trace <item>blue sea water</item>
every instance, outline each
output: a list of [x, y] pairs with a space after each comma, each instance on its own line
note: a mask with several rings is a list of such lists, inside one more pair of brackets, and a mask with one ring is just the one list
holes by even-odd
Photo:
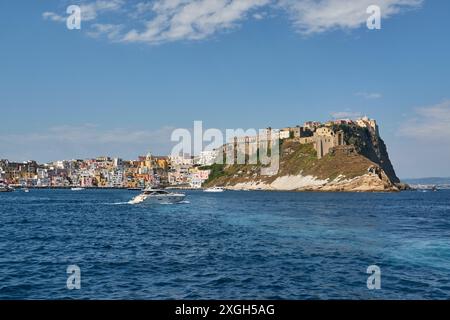
[[[388, 193], [304, 193], [240, 192], [208, 193], [189, 191], [186, 203], [174, 205], [130, 205], [126, 203], [137, 193], [125, 190], [89, 190], [78, 192], [67, 190], [31, 190], [30, 193], [19, 192], [0, 194], [0, 299], [448, 299], [450, 295], [450, 191]], [[66, 269], [71, 264], [81, 268], [81, 290], [68, 290]], [[368, 290], [366, 269], [371, 264], [381, 268], [381, 290]]]

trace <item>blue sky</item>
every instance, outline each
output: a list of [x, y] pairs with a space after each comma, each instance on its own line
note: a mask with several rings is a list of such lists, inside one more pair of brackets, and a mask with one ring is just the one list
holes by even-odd
[[[391, 157], [399, 177], [450, 176], [450, 51], [450, 3], [446, 1], [413, 0], [353, 1], [323, 0], [225, 0], [81, 1], [32, 1], [19, 0], [0, 2], [0, 157], [20, 161], [30, 159], [41, 161], [92, 157], [103, 154], [132, 158], [151, 150], [156, 154], [168, 153], [173, 145], [168, 142], [173, 128], [192, 128], [194, 120], [202, 120], [205, 128], [248, 128], [281, 127], [300, 124], [308, 120], [327, 120], [333, 117], [367, 115], [379, 121], [381, 134], [388, 146]], [[82, 30], [67, 30], [65, 8], [71, 4], [82, 5]], [[378, 4], [382, 9], [382, 30], [367, 30], [365, 9], [370, 4]]]

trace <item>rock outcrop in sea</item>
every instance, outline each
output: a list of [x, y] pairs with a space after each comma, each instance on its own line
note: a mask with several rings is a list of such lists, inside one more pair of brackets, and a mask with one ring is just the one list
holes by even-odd
[[300, 139], [292, 138], [282, 140], [280, 147], [280, 157], [279, 170], [271, 176], [261, 174], [261, 165], [250, 164], [218, 165], [212, 166], [211, 178], [205, 186], [219, 186], [234, 190], [258, 190], [291, 191], [364, 192], [392, 192], [408, 188], [407, 185], [401, 184], [390, 161], [386, 145], [379, 135], [377, 130], [372, 130], [354, 124], [334, 125], [333, 130], [344, 134], [344, 144], [331, 148], [325, 156], [318, 158], [315, 143], [306, 143]]

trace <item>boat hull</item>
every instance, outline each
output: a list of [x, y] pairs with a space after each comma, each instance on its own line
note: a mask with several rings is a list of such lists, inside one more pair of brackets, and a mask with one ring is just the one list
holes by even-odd
[[16, 191], [12, 188], [7, 186], [5, 187], [0, 187], [0, 193], [4, 193]]
[[152, 197], [147, 197], [144, 201], [144, 203], [165, 204], [171, 204], [178, 203], [184, 200], [185, 198], [185, 196], [180, 196], [182, 195], [178, 196], [172, 196], [158, 197], [150, 196]]
[[187, 196], [179, 194], [181, 195], [154, 196], [142, 196], [142, 195], [135, 197], [131, 202], [130, 200], [130, 204], [173, 204], [182, 202], [185, 198]]

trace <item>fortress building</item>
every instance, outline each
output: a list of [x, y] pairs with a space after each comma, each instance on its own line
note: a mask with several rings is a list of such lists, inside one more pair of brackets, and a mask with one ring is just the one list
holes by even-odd
[[321, 127], [316, 130], [312, 139], [314, 144], [314, 147], [317, 152], [318, 159], [322, 158], [329, 153], [331, 149], [335, 147], [344, 145], [344, 135], [343, 131], [339, 131], [335, 132], [335, 131], [328, 127]]
[[364, 128], [368, 128], [371, 132], [377, 136], [379, 136], [379, 131], [378, 126], [376, 120], [372, 119], [370, 119], [366, 116], [357, 120], [356, 119], [356, 124], [360, 127]]
[[315, 151], [316, 149], [318, 160], [330, 153], [333, 148], [345, 145], [344, 135], [344, 131], [337, 129], [342, 125], [356, 125], [362, 128], [367, 128], [374, 136], [379, 136], [377, 121], [366, 116], [355, 121], [348, 119], [343, 119], [330, 121], [324, 124], [314, 121], [305, 122], [303, 126], [287, 127], [280, 130], [269, 128], [264, 130], [255, 136], [234, 137], [233, 141], [223, 146], [222, 151], [226, 154], [232, 154], [236, 160], [239, 154], [244, 155], [244, 163], [246, 163], [249, 157], [257, 152], [259, 142], [267, 142], [270, 149], [272, 139], [278, 139], [282, 140], [289, 139], [293, 139], [303, 144], [313, 144]]

